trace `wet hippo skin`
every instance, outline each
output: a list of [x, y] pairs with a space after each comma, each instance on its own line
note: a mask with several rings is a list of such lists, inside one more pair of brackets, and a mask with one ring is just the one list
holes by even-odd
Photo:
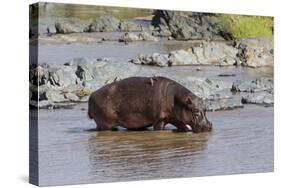
[[212, 129], [212, 123], [206, 118], [206, 110], [203, 104], [203, 101], [186, 88], [173, 80], [163, 77], [132, 77], [114, 82], [104, 86], [91, 94], [88, 104], [88, 114], [90, 119], [94, 119], [97, 125], [96, 130], [100, 131], [105, 130], [112, 130], [114, 127], [119, 126], [132, 130], [144, 129], [152, 125], [154, 130], [164, 130], [166, 124], [171, 123], [180, 130], [186, 132], [191, 130], [195, 133], [213, 130]]

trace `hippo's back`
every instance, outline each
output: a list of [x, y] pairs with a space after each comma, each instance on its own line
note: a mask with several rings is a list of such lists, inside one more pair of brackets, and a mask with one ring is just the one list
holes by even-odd
[[117, 118], [118, 116], [122, 116], [126, 113], [137, 113], [142, 114], [148, 116], [153, 116], [152, 112], [157, 113], [157, 107], [156, 103], [158, 104], [160, 99], [163, 94], [162, 89], [164, 84], [171, 80], [161, 77], [130, 77], [104, 86], [96, 91], [92, 93], [89, 99], [89, 109], [88, 113], [90, 118], [94, 118], [94, 116], [100, 116], [102, 112], [102, 114], [109, 114], [113, 117]]

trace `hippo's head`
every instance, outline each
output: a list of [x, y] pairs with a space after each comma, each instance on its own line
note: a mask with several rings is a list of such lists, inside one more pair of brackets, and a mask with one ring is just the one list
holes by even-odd
[[202, 100], [196, 96], [185, 95], [180, 97], [176, 96], [175, 99], [174, 112], [174, 116], [175, 120], [174, 120], [173, 124], [180, 129], [185, 130], [192, 129], [192, 132], [196, 133], [210, 131], [212, 130], [212, 123], [207, 119], [206, 114], [206, 110], [205, 105], [204, 105]]

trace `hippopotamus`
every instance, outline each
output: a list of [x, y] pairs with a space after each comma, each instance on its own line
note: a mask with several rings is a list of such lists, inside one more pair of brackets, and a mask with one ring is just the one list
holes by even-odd
[[102, 87], [91, 94], [88, 103], [88, 115], [90, 119], [94, 119], [96, 123], [96, 131], [109, 130], [113, 130], [117, 125], [132, 130], [138, 130], [153, 126], [153, 130], [164, 130], [166, 124], [170, 123], [175, 126], [178, 130], [186, 132], [189, 131], [196, 133], [212, 130], [212, 123], [206, 118], [206, 109], [202, 100], [185, 87], [173, 80], [163, 77], [132, 77], [113, 82]]

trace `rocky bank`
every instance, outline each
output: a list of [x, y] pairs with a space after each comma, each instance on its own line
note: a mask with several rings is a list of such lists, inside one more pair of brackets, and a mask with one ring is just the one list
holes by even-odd
[[163, 54], [155, 53], [149, 55], [141, 54], [138, 55], [131, 60], [132, 63], [146, 65], [154, 65], [163, 67], [168, 66], [191, 65], [205, 65], [228, 66], [238, 66], [253, 67], [253, 68], [265, 66], [273, 66], [273, 41], [264, 39], [257, 38], [255, 39], [243, 39], [237, 42], [234, 46], [229, 45], [224, 42], [209, 42], [203, 41], [197, 46], [191, 47], [187, 50], [181, 50], [173, 51], [167, 54]]
[[211, 111], [218, 110], [225, 110], [229, 109], [240, 108], [249, 103], [253, 103], [268, 106], [273, 104], [273, 78], [261, 78], [251, 81], [238, 80], [235, 82], [224, 81], [216, 79], [211, 79], [203, 77], [196, 77], [192, 76], [184, 77], [173, 74], [168, 74], [160, 68], [156, 71], [149, 71], [149, 67], [134, 64], [127, 62], [120, 62], [108, 59], [92, 59], [78, 58], [61, 65], [52, 65], [46, 64], [34, 65], [30, 65], [30, 106], [36, 108], [65, 108], [70, 107], [80, 102], [87, 102], [90, 93], [98, 89], [104, 85], [118, 80], [133, 76], [166, 76], [180, 83], [197, 95], [205, 100], [207, 109]]

